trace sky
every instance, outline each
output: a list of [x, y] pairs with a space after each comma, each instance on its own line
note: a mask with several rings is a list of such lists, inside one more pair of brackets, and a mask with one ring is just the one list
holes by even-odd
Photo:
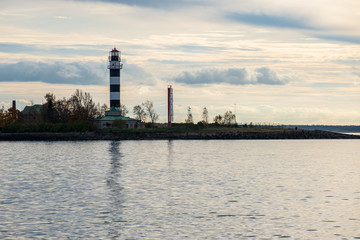
[[201, 116], [204, 106], [208, 110], [210, 119], [227, 111], [235, 112], [237, 123], [351, 125], [360, 125], [360, 0], [314, 0], [310, 1], [290, 0], [224, 0], [220, 1], [208, 0], [41, 0], [0, 0], [0, 106], [10, 107], [12, 100], [16, 100], [18, 109], [22, 110], [26, 105], [43, 103], [45, 94], [51, 91], [57, 98], [70, 97], [77, 88], [89, 93], [97, 103], [109, 105], [109, 73], [107, 68], [109, 51], [115, 47], [121, 51], [123, 67], [121, 71], [121, 101], [129, 110], [129, 116], [133, 116], [132, 108], [148, 100], [153, 101], [156, 112], [160, 115], [159, 122], [167, 122], [167, 86], [172, 85], [174, 92], [174, 122], [184, 122], [189, 106], [195, 122], [202, 120]]

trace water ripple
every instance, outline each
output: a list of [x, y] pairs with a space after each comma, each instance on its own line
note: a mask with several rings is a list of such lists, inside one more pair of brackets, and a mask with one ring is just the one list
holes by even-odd
[[287, 239], [360, 239], [360, 219], [357, 215], [360, 204], [360, 169], [359, 140], [269, 141], [105, 141], [83, 142], [0, 142], [0, 239], [185, 239]]

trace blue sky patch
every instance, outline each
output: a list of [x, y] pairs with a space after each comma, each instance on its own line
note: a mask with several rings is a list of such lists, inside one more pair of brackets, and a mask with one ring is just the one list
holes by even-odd
[[285, 16], [279, 16], [263, 14], [241, 13], [228, 13], [227, 17], [235, 21], [247, 24], [259, 26], [273, 27], [280, 28], [285, 28], [308, 29], [313, 29], [313, 27], [309, 26], [307, 23], [297, 19]]

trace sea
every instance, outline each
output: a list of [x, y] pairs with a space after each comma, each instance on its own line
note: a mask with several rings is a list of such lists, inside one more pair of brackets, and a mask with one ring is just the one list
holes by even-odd
[[360, 140], [167, 140], [143, 141], [36, 141], [0, 142], [0, 239], [343, 239], [360, 239]]

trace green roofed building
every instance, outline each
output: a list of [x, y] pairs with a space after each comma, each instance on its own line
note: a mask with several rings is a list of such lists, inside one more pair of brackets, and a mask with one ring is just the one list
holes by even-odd
[[29, 106], [25, 106], [25, 107], [21, 113], [22, 115], [23, 122], [27, 123], [32, 122], [37, 122], [41, 121], [41, 113], [43, 106], [44, 105], [38, 104], [34, 104], [36, 105]]
[[132, 118], [123, 116], [121, 116], [121, 112], [113, 108], [109, 111], [105, 111], [105, 116], [101, 117], [99, 117], [93, 120], [95, 127], [99, 129], [110, 128], [116, 127], [114, 126], [113, 125], [114, 121], [123, 121], [124, 125], [124, 128], [136, 128], [141, 127], [141, 121], [137, 119]]

